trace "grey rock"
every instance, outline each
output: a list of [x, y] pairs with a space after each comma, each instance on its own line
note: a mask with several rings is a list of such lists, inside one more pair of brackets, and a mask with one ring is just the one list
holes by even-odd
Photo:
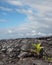
[[[52, 65], [52, 63], [49, 63], [39, 59], [37, 60], [37, 59], [35, 59], [35, 57], [32, 59], [32, 57], [29, 57], [29, 55], [31, 55], [31, 53], [30, 52], [27, 52], [28, 50], [31, 50], [33, 47], [32, 47], [32, 43], [39, 43], [39, 42], [42, 43], [43, 46], [44, 46], [44, 50], [46, 50], [46, 49], [48, 50], [47, 53], [49, 55], [50, 54], [52, 55], [52, 38], [48, 39], [47, 38], [42, 38], [42, 39], [40, 39], [38, 38], [38, 39], [33, 38], [31, 39], [31, 38], [25, 38], [25, 39], [22, 38], [22, 39], [20, 38], [20, 39], [9, 39], [9, 40], [0, 40], [0, 65], [3, 65], [4, 62], [4, 65], [46, 65], [47, 64], [47, 65]], [[20, 60], [19, 58], [23, 58], [23, 60]], [[24, 56], [28, 56], [28, 57], [25, 58]], [[25, 52], [25, 51], [27, 51]], [[24, 51], [23, 51], [24, 50]]]
[[9, 53], [13, 51], [13, 48], [8, 48], [7, 51]]
[[49, 65], [49, 63], [41, 60], [35, 60], [34, 59], [33, 64], [38, 65]]
[[27, 44], [23, 44], [21, 48], [21, 50], [30, 50], [32, 46], [32, 44], [30, 43], [25, 43]]
[[1, 51], [2, 47], [0, 44], [0, 49]]
[[32, 59], [28, 58], [26, 58], [24, 59], [19, 61], [18, 64], [21, 65], [33, 65], [33, 63]]
[[5, 64], [1, 61], [0, 60], [0, 65], [4, 65]]
[[6, 48], [2, 48], [1, 51], [4, 53], [6, 53], [7, 49]]
[[47, 49], [47, 53], [51, 58], [52, 56], [52, 49], [51, 47], [48, 51]]
[[25, 56], [29, 53], [27, 52], [21, 52], [18, 56], [18, 58], [20, 58]]
[[52, 39], [51, 42], [50, 40], [48, 44], [51, 46], [52, 46]]
[[26, 44], [24, 44], [21, 48], [21, 50], [27, 50], [28, 49], [28, 45]]

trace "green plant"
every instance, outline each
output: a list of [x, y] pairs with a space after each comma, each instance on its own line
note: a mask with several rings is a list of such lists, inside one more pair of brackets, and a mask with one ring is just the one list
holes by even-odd
[[38, 44], [32, 44], [32, 45], [35, 49], [31, 51], [34, 52], [38, 55], [39, 55], [41, 50], [42, 50], [43, 46], [42, 48], [41, 43], [36, 43]]
[[[43, 45], [42, 47], [41, 43], [36, 43], [38, 44], [33, 44], [31, 45], [35, 48], [31, 50], [33, 51], [32, 52], [37, 54], [39, 59], [41, 55], [41, 59], [42, 58], [47, 61], [50, 62], [52, 62], [52, 58], [49, 57], [47, 53], [43, 50]], [[43, 55], [43, 51], [46, 55], [46, 56]]]
[[52, 58], [45, 56], [43, 56], [43, 58], [45, 61], [52, 62]]
[[52, 58], [49, 57], [47, 58], [48, 62], [52, 62]]

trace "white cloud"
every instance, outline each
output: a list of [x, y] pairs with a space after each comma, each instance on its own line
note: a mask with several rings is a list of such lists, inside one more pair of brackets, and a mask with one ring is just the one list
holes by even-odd
[[32, 15], [33, 13], [31, 9], [27, 9], [21, 8], [23, 9], [16, 9], [17, 12], [26, 14], [27, 15]]
[[[11, 29], [5, 31], [9, 34], [12, 34], [13, 36], [11, 37], [16, 37], [14, 36], [19, 37], [28, 37], [41, 36], [47, 36], [45, 35], [49, 36], [47, 35], [52, 35], [52, 0], [7, 0], [9, 1], [6, 0], [4, 1], [12, 5], [19, 6], [21, 7], [19, 8], [15, 8], [15, 11], [26, 15], [26, 18], [25, 22], [18, 27], [11, 28]], [[11, 10], [6, 8], [0, 7], [0, 9], [7, 10], [7, 11], [11, 11]], [[27, 6], [27, 8], [24, 7]]]
[[4, 7], [5, 6], [0, 6], [0, 10], [9, 11], [7, 12], [11, 12], [14, 11], [10, 8]]
[[42, 36], [46, 36], [46, 34], [44, 33], [38, 32], [38, 34], [36, 35]]
[[12, 33], [12, 30], [8, 30], [8, 33]]
[[5, 2], [9, 3], [9, 4], [17, 6], [21, 6], [23, 4], [18, 0], [5, 0]]

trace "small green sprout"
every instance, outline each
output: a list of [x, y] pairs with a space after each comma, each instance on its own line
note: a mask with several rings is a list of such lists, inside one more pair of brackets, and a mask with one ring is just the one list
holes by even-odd
[[43, 59], [49, 62], [52, 62], [52, 58], [44, 56], [43, 55]]
[[38, 58], [44, 58], [42, 59], [49, 61], [47, 62], [52, 62], [52, 58], [51, 58], [46, 54], [48, 56], [44, 56], [43, 53], [44, 51], [42, 46], [41, 43], [36, 43], [38, 44], [33, 44], [31, 45], [35, 48], [31, 50], [32, 52], [37, 54]]
[[35, 53], [39, 55], [41, 50], [43, 47], [42, 48], [41, 43], [36, 43], [38, 44], [32, 44], [32, 46], [36, 49], [31, 52], [37, 52]]
[[43, 56], [43, 59], [46, 60], [48, 58], [45, 56]]
[[48, 59], [47, 58], [48, 62], [52, 62], [52, 58], [47, 57], [49, 58]]

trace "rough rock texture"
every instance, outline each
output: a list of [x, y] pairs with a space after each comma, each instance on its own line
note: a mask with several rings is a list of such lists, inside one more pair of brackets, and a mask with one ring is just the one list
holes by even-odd
[[[33, 56], [32, 57], [30, 52], [26, 52], [27, 50], [31, 50], [33, 47], [32, 48], [32, 43], [39, 43], [40, 42], [44, 48], [45, 51], [46, 49], [47, 54], [52, 57], [52, 37], [44, 37], [40, 38], [28, 38], [16, 39], [2, 40], [0, 40], [0, 65], [47, 65], [45, 64], [50, 65], [52, 65], [52, 63], [50, 63], [41, 59], [38, 59]], [[26, 51], [21, 51], [24, 50]], [[26, 57], [25, 58], [25, 56], [26, 56]]]

